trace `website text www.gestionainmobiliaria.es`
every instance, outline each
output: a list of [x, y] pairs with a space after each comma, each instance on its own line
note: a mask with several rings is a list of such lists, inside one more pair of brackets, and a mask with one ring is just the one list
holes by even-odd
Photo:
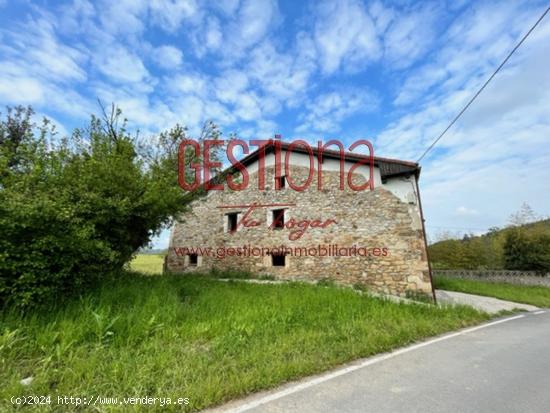
[[354, 256], [367, 257], [387, 257], [390, 253], [389, 248], [385, 247], [370, 247], [354, 245], [352, 246], [341, 246], [337, 244], [320, 244], [308, 246], [292, 246], [282, 245], [275, 247], [259, 247], [246, 244], [241, 246], [228, 246], [218, 247], [196, 246], [177, 247], [173, 248], [173, 252], [178, 256], [184, 256], [189, 254], [223, 259], [227, 257], [260, 257], [283, 254], [298, 257], [350, 257]]

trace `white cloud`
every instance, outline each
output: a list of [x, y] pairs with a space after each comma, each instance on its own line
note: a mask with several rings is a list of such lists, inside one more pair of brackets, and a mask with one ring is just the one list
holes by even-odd
[[[181, 113], [175, 108], [156, 98], [133, 88], [113, 87], [110, 83], [100, 82], [95, 85], [94, 91], [100, 100], [108, 104], [112, 102], [116, 103], [123, 111], [125, 117], [131, 120], [132, 127], [139, 128], [145, 136], [150, 133], [154, 133], [172, 126], [177, 122], [182, 123]], [[195, 126], [194, 124], [189, 126]]]
[[456, 210], [456, 214], [459, 215], [466, 216], [477, 215], [480, 213], [475, 209], [468, 208], [464, 206], [459, 206]]
[[375, 63], [382, 63], [387, 70], [398, 70], [406, 68], [421, 58], [429, 51], [434, 39], [437, 20], [441, 13], [439, 6], [404, 6], [400, 8], [387, 6], [378, 1], [370, 3], [368, 7], [358, 0], [346, 0], [337, 2], [323, 1], [318, 5], [315, 16], [314, 38], [320, 57], [320, 63], [324, 73], [328, 75], [341, 71], [348, 73], [356, 73]]
[[25, 65], [16, 65], [11, 62], [0, 62], [0, 103], [11, 105], [17, 104], [26, 105], [30, 104], [36, 107], [43, 107], [50, 111], [53, 110], [60, 111], [80, 119], [88, 117], [91, 112], [92, 104], [78, 92], [67, 88], [65, 84], [58, 85], [54, 81], [42, 78], [38, 74], [27, 71]]
[[306, 114], [300, 118], [301, 125], [296, 128], [296, 132], [300, 133], [313, 132], [336, 132], [342, 129], [342, 121], [355, 114], [368, 112], [374, 110], [378, 105], [378, 100], [372, 93], [364, 92], [358, 92], [344, 88], [344, 89], [323, 94], [310, 101], [306, 106]]
[[[14, 104], [32, 104], [43, 103], [45, 96], [45, 91], [40, 82], [31, 77], [6, 74], [5, 67], [0, 72], [0, 100]], [[5, 62], [1, 62], [0, 66], [4, 66]]]
[[209, 90], [207, 90], [208, 86], [208, 79], [205, 77], [197, 73], [183, 73], [173, 77], [169, 82], [170, 83], [169, 87], [174, 89], [175, 91], [180, 92], [184, 94], [192, 94], [199, 95], [205, 97]]
[[345, 0], [336, 2], [325, 1], [319, 4], [315, 26], [315, 42], [320, 55], [320, 63], [324, 72], [330, 74], [341, 68], [352, 72], [363, 68], [370, 62], [380, 57], [381, 53], [381, 45], [372, 18], [367, 12], [363, 4], [355, 0]]
[[6, 28], [0, 29], [0, 35], [2, 39], [0, 46], [0, 54], [4, 60], [0, 64], [0, 103], [9, 105], [18, 104], [31, 104], [37, 106], [47, 106], [49, 110], [62, 111], [78, 118], [87, 117], [88, 113], [78, 113], [89, 107], [88, 99], [84, 98], [77, 90], [76, 86], [88, 80], [88, 76], [84, 68], [88, 60], [86, 47], [74, 47], [63, 43], [56, 32], [55, 21], [46, 13], [37, 16], [29, 16], [25, 22], [19, 22], [11, 29]]
[[[37, 5], [29, 15], [39, 17], [29, 21], [13, 32], [0, 31], [1, 37], [12, 36], [9, 42], [0, 43], [0, 55], [8, 59], [1, 69], [0, 96], [3, 102], [33, 103], [43, 108], [48, 102], [51, 110], [73, 113], [77, 110], [85, 110], [84, 117], [97, 110], [96, 97], [106, 103], [115, 102], [136, 127], [151, 131], [164, 128], [171, 122], [187, 123], [191, 129], [208, 119], [227, 125], [237, 121], [246, 123], [257, 132], [274, 127], [265, 117], [280, 111], [283, 104], [292, 100], [306, 88], [311, 69], [311, 59], [306, 59], [308, 53], [302, 46], [296, 55], [278, 53], [275, 47], [265, 48], [258, 46], [280, 21], [278, 6], [274, 0], [219, 3], [216, 7], [229, 18], [223, 26], [219, 17], [209, 12], [207, 17], [195, 1], [129, 1], [92, 3], [85, 0], [73, 0], [70, 5], [60, 5], [47, 11]], [[206, 51], [221, 53], [227, 67], [221, 73], [205, 74], [200, 66], [194, 67], [192, 55], [184, 63], [182, 49], [168, 43], [155, 48], [148, 39], [148, 30], [155, 25], [172, 34], [178, 33], [185, 22], [187, 30], [183, 34], [200, 43]], [[271, 67], [259, 64], [271, 51], [281, 60]], [[249, 58], [241, 65], [236, 64], [245, 52], [256, 53], [255, 66]], [[11, 71], [9, 62], [19, 60], [21, 66]], [[166, 78], [157, 72], [157, 67], [171, 71]], [[90, 95], [90, 103], [79, 94]], [[178, 46], [186, 44], [178, 38]], [[199, 30], [204, 36], [196, 37]], [[146, 63], [153, 64], [149, 71]], [[226, 14], [232, 10], [235, 15]]]
[[[29, 19], [14, 30], [0, 29], [0, 56], [3, 60], [0, 70], [0, 104], [34, 104], [43, 114], [61, 113], [79, 118], [87, 118], [91, 112], [97, 112], [96, 98], [107, 104], [113, 102], [120, 106], [133, 125], [146, 134], [170, 127], [176, 122], [187, 125], [192, 133], [197, 131], [205, 120], [210, 119], [227, 127], [237, 122], [244, 122], [257, 133], [274, 128], [274, 123], [264, 118], [265, 113], [278, 111], [278, 99], [270, 96], [259, 79], [255, 78], [252, 84], [242, 67], [208, 75], [203, 72], [201, 67], [183, 60], [181, 48], [168, 44], [153, 47], [147, 39], [151, 25], [160, 25], [166, 32], [177, 33], [185, 21], [192, 28], [204, 28], [198, 24], [203, 21], [208, 29], [201, 40], [210, 51], [214, 51], [223, 44], [230, 45], [240, 53], [255, 45], [265, 37], [279, 16], [276, 2], [244, 2], [239, 6], [237, 14], [228, 25], [222, 26], [219, 19], [212, 14], [204, 20], [201, 9], [193, 2], [170, 1], [99, 3], [93, 4], [85, 0], [75, 0], [69, 5], [60, 6], [47, 11], [37, 6], [29, 13]], [[169, 70], [169, 76], [164, 77], [155, 66]], [[156, 63], [149, 71], [145, 61]], [[186, 43], [177, 38], [178, 46]], [[235, 6], [225, 3], [227, 10]], [[286, 76], [290, 72], [282, 72], [278, 76]], [[228, 30], [238, 28], [234, 33]]]
[[[550, 74], [546, 69], [550, 63], [550, 22], [544, 22], [531, 36], [469, 109], [423, 161], [421, 184], [425, 214], [429, 223], [453, 225], [458, 215], [466, 227], [487, 227], [505, 224], [507, 216], [526, 200], [537, 211], [546, 212], [550, 203], [550, 194], [547, 189], [550, 148], [547, 141], [550, 134]], [[375, 142], [375, 149], [382, 155], [415, 160], [447, 125], [506, 55], [521, 34], [520, 25], [525, 31], [525, 22], [540, 14], [538, 8], [522, 9], [518, 15], [506, 14], [498, 3], [492, 13], [489, 6], [485, 6], [460, 22], [460, 31], [466, 33], [465, 41], [450, 43], [434, 57], [434, 62], [440, 62], [443, 56], [452, 58], [442, 73], [434, 69], [437, 63], [429, 63], [411, 79], [412, 83], [425, 76], [424, 87], [433, 87], [419, 108], [399, 118], [382, 131]], [[505, 46], [500, 43], [493, 48], [484, 46], [481, 42], [494, 43], [494, 39], [505, 39]], [[429, 73], [437, 74], [438, 82], [428, 83]], [[491, 25], [492, 29], [475, 27], [483, 22]], [[518, 33], [514, 40], [508, 33]], [[463, 203], [466, 198], [468, 202], [467, 208]]]
[[207, 22], [207, 26], [205, 38], [205, 45], [208, 49], [215, 50], [221, 46], [222, 42], [222, 34], [220, 26], [219, 20], [215, 18], [210, 18]]
[[200, 18], [200, 9], [196, 1], [192, 0], [152, 0], [149, 4], [152, 17], [157, 23], [159, 27], [169, 32], [174, 32], [180, 28], [184, 20], [196, 19]]
[[[88, 61], [84, 51], [64, 44], [56, 37], [54, 25], [44, 18], [30, 19], [25, 25], [21, 25], [17, 31], [7, 31], [3, 33], [6, 38], [5, 44], [0, 49], [10, 60], [17, 61], [20, 68], [33, 75], [52, 81], [60, 82], [83, 81], [87, 79], [87, 74], [81, 66]], [[7, 46], [8, 40], [11, 46]]]
[[239, 94], [235, 103], [235, 109], [234, 111], [237, 116], [246, 121], [250, 121], [261, 118], [262, 113], [259, 100], [255, 93], [244, 93], [243, 94]]
[[377, 32], [381, 33], [385, 32], [388, 26], [394, 17], [395, 13], [393, 9], [387, 7], [379, 1], [375, 1], [369, 4], [369, 13], [373, 20]]
[[262, 39], [271, 26], [272, 20], [276, 17], [277, 9], [277, 5], [275, 1], [271, 0], [245, 0], [242, 5], [239, 11], [238, 25], [239, 25], [238, 31], [240, 39], [243, 45], [253, 45]]
[[65, 32], [74, 33], [89, 30], [91, 25], [90, 23], [95, 15], [95, 10], [94, 5], [87, 0], [73, 0], [71, 3], [61, 8], [58, 14], [60, 31]]
[[[280, 16], [276, 0], [243, 0], [234, 17], [222, 28], [223, 34], [223, 41], [224, 47], [219, 49], [227, 63], [234, 62], [244, 57], [246, 51], [263, 40], [271, 30], [272, 32], [280, 21]], [[215, 24], [208, 29], [215, 31], [210, 35], [212, 41], [217, 42], [220, 35]]]
[[78, 63], [84, 63], [87, 59], [81, 51], [75, 48], [69, 47], [59, 42], [54, 33], [52, 24], [41, 19], [34, 22], [35, 26], [34, 30], [28, 33], [29, 46], [25, 51], [25, 58], [45, 71], [47, 71], [48, 77], [52, 77], [59, 81], [84, 81], [87, 77], [86, 73]]
[[127, 82], [134, 83], [143, 81], [149, 74], [140, 57], [130, 52], [124, 47], [120, 45], [111, 45], [106, 51], [95, 58], [95, 62], [99, 70], [111, 79], [118, 82]]
[[[209, 16], [205, 22], [190, 31], [190, 35], [193, 45], [195, 54], [200, 58], [202, 58], [208, 53], [220, 52], [220, 47], [224, 43], [223, 32], [219, 19], [214, 16]], [[227, 53], [226, 49], [221, 51]]]
[[229, 16], [233, 15], [237, 10], [239, 6], [240, 0], [219, 0], [214, 3], [215, 7], [221, 11], [224, 15]]
[[393, 67], [401, 69], [407, 67], [427, 52], [431, 44], [435, 34], [436, 20], [436, 12], [432, 5], [427, 8], [395, 16], [390, 25], [384, 34], [384, 57]]
[[[296, 54], [284, 53], [279, 53], [271, 42], [266, 41], [254, 49], [251, 54], [248, 66], [248, 72], [250, 76], [264, 92], [266, 96], [280, 100], [287, 101], [291, 101], [298, 98], [306, 92], [309, 80], [315, 67], [313, 62], [307, 55], [303, 53], [303, 49], [298, 47]], [[302, 39], [301, 42], [307, 41]]]
[[131, 35], [139, 33], [145, 29], [144, 18], [143, 18], [147, 11], [147, 2], [142, 0], [122, 0], [112, 1], [104, 0], [97, 7], [102, 12], [98, 14], [103, 28], [112, 34], [118, 34]]
[[525, 7], [519, 2], [503, 2], [501, 3], [482, 3], [476, 4], [453, 22], [443, 35], [439, 41], [441, 47], [435, 57], [408, 75], [395, 100], [394, 104], [401, 105], [413, 103], [426, 94], [431, 88], [438, 87], [443, 92], [451, 93], [458, 87], [462, 86], [470, 79], [477, 76], [485, 75], [487, 71], [496, 67], [525, 31], [525, 22], [534, 15], [533, 10]]
[[179, 114], [179, 122], [189, 127], [193, 131], [197, 131], [200, 126], [207, 120], [207, 116], [205, 114], [205, 110], [206, 106], [204, 100], [197, 96], [188, 95], [178, 98], [176, 105], [172, 109]]
[[256, 137], [260, 139], [267, 138], [272, 138], [277, 132], [279, 127], [277, 123], [273, 121], [264, 119], [260, 119], [257, 123]]
[[[414, 160], [453, 118], [542, 10], [532, 2], [478, 2], [451, 10], [457, 3], [426, 9], [417, 3], [372, 1], [366, 4], [357, 0], [315, 4], [302, 8], [306, 15], [283, 17], [275, 0], [258, 2], [229, 0], [208, 4], [203, 2], [158, 0], [149, 3], [142, 0], [117, 2], [76, 0], [64, 6], [30, 6], [21, 21], [7, 22], [0, 30], [0, 104], [32, 103], [40, 114], [79, 121], [98, 109], [96, 99], [119, 104], [133, 125], [146, 135], [179, 123], [189, 126], [191, 135], [209, 118], [245, 138], [267, 138], [297, 123], [300, 135], [314, 141], [336, 131], [362, 136], [366, 128], [362, 114], [369, 121], [380, 100], [381, 110], [375, 120], [383, 129], [375, 142], [376, 153]], [[424, 162], [421, 180], [424, 209], [429, 224], [478, 228], [499, 224], [525, 200], [539, 213], [547, 213], [550, 202], [548, 191], [550, 84], [550, 25], [548, 20], [542, 23], [487, 89]]]
[[235, 113], [226, 106], [219, 102], [215, 100], [210, 99], [206, 103], [204, 107], [204, 120], [211, 120], [223, 128], [227, 127], [235, 123], [236, 119]]
[[226, 70], [214, 81], [214, 85], [216, 96], [220, 101], [230, 103], [236, 102], [240, 94], [245, 91], [249, 84], [248, 77], [243, 71], [235, 70]]
[[[248, 127], [242, 128], [237, 131], [238, 138], [247, 139], [268, 139], [273, 138], [274, 134], [278, 133], [278, 127], [277, 123], [271, 120], [265, 119], [259, 119], [252, 125]], [[252, 145], [250, 149], [252, 151], [256, 149]]]
[[153, 50], [153, 57], [157, 64], [161, 67], [165, 69], [176, 69], [182, 64], [183, 54], [179, 49], [173, 46], [164, 45], [157, 48]]

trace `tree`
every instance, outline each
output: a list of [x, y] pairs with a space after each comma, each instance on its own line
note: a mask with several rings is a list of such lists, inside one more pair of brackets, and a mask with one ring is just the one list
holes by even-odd
[[521, 205], [520, 210], [510, 215], [509, 220], [510, 226], [519, 226], [527, 224], [533, 222], [537, 221], [539, 218], [537, 214], [533, 210], [526, 202], [523, 202], [522, 207]]
[[[186, 137], [186, 129], [178, 125], [148, 141], [128, 132], [120, 111], [113, 105], [108, 114], [104, 109], [101, 117], [92, 116], [89, 126], [77, 130], [68, 138], [59, 139], [47, 119], [40, 126], [32, 122], [32, 109], [19, 107], [8, 111], [7, 118], [0, 121], [0, 306], [8, 302], [22, 306], [57, 298], [61, 298], [119, 270], [139, 248], [144, 246], [192, 200], [177, 184], [177, 151], [179, 142]], [[199, 140], [216, 139], [221, 135], [218, 128], [210, 122], [205, 125]], [[194, 157], [190, 149], [184, 156]]]
[[[0, 129], [0, 145], [3, 163], [0, 170], [4, 172], [9, 169], [16, 169], [22, 160], [21, 147], [24, 142], [28, 142], [29, 135], [32, 131], [32, 127], [37, 126], [33, 124], [31, 119], [34, 113], [31, 107], [25, 108], [20, 106], [13, 109], [8, 107], [6, 119], [2, 123]], [[48, 130], [45, 124], [43, 130]]]
[[515, 228], [506, 234], [504, 249], [504, 259], [506, 269], [515, 270], [520, 270], [546, 272], [550, 271], [550, 235], [543, 233], [527, 234], [517, 228]]
[[460, 238], [460, 233], [458, 232], [453, 232], [449, 230], [439, 230], [435, 235], [435, 241], [437, 242], [449, 240], [458, 239]]

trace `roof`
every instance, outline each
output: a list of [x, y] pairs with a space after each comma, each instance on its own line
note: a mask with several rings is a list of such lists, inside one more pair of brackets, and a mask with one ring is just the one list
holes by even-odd
[[[374, 165], [379, 167], [383, 184], [390, 177], [415, 175], [418, 179], [421, 168], [418, 163], [414, 162], [374, 156]], [[239, 171], [236, 167], [232, 165], [210, 179], [210, 183], [222, 183], [226, 176]], [[350, 162], [369, 161], [369, 156], [361, 154], [344, 151], [344, 160]], [[259, 158], [261, 147], [238, 161], [245, 166], [249, 165], [254, 162]], [[189, 192], [186, 196], [191, 199], [203, 196], [206, 192], [204, 182], [197, 190]], [[340, 152], [334, 150], [324, 149], [322, 154], [323, 158], [340, 159]], [[265, 155], [275, 150], [274, 140], [270, 138], [262, 148], [265, 148]], [[308, 154], [308, 150], [301, 146], [292, 146], [292, 152]], [[288, 150], [290, 144], [279, 140], [281, 146], [281, 150]], [[315, 157], [319, 152], [317, 147], [310, 147]]]
[[[418, 163], [414, 162], [374, 156], [374, 165], [380, 168], [382, 182], [388, 178], [403, 175], [410, 175], [414, 174], [418, 177], [421, 169]], [[344, 160], [348, 162], [364, 162], [369, 160], [369, 156], [361, 154], [344, 151]], [[260, 148], [241, 159], [240, 162], [245, 166], [251, 164], [259, 158], [260, 152]], [[340, 159], [340, 151], [337, 150], [323, 149], [322, 154], [323, 158]], [[271, 139], [261, 148], [265, 148], [265, 154], [273, 152], [275, 147], [275, 140]], [[292, 152], [308, 154], [307, 149], [302, 146], [292, 146]], [[280, 141], [281, 150], [288, 150], [291, 144]], [[319, 152], [317, 147], [310, 147], [315, 157]], [[232, 168], [230, 167], [228, 173]]]

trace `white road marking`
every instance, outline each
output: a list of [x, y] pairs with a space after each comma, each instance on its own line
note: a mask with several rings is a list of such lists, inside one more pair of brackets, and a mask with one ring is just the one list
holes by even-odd
[[537, 311], [532, 314], [537, 315], [545, 313], [545, 311], [543, 310], [539, 311]]
[[406, 353], [413, 351], [432, 344], [470, 333], [485, 328], [525, 317], [525, 315], [518, 315], [469, 328], [439, 337], [407, 347], [388, 353], [373, 357], [357, 364], [340, 369], [297, 384], [279, 391], [249, 402], [234, 408], [223, 411], [227, 413], [241, 413], [286, 396], [325, 382], [335, 378], [391, 358]]

